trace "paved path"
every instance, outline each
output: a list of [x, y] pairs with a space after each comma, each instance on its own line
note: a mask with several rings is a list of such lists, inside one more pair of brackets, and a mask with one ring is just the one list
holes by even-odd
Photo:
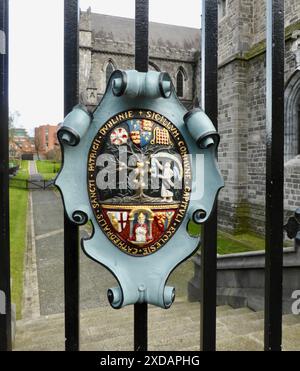
[[[64, 312], [64, 287], [63, 276], [64, 272], [63, 257], [63, 207], [59, 194], [54, 191], [39, 190], [32, 192], [34, 223], [37, 264], [38, 280], [40, 303], [40, 311], [42, 315]], [[80, 300], [82, 308], [90, 308], [107, 305], [106, 293], [107, 288], [115, 286], [116, 282], [111, 274], [98, 264], [87, 258], [81, 250], [80, 259]]]
[[29, 171], [30, 179], [34, 181], [38, 181], [42, 179], [41, 175], [37, 172], [37, 169], [35, 161], [29, 161]]

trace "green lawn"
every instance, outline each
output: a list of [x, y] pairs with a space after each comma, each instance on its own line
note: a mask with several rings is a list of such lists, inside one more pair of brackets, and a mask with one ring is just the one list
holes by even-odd
[[[14, 188], [12, 185], [10, 188], [10, 238], [11, 260], [12, 293], [12, 302], [16, 304], [17, 312], [17, 319], [21, 318], [23, 287], [24, 257], [26, 242], [26, 224], [28, 200], [28, 191], [25, 189]], [[21, 169], [15, 179], [24, 180], [28, 178], [28, 162], [22, 160]]]
[[222, 255], [225, 254], [237, 253], [253, 251], [264, 250], [265, 248], [265, 242], [264, 238], [248, 233], [232, 235], [218, 231], [218, 253]]
[[17, 175], [10, 179], [10, 187], [12, 188], [27, 189], [27, 185], [26, 180], [27, 180], [29, 176], [28, 169], [28, 161], [22, 160], [20, 164], [20, 168], [17, 173]]
[[22, 160], [20, 165], [20, 169], [18, 171], [16, 176], [14, 177], [17, 179], [28, 179], [29, 175], [28, 169], [29, 163], [29, 161], [23, 160]]
[[60, 169], [61, 164], [56, 162], [45, 160], [37, 160], [36, 163], [37, 169], [39, 173], [43, 178], [45, 180], [49, 180], [54, 179], [57, 175]]
[[[224, 232], [218, 231], [218, 254], [222, 255], [227, 254], [238, 253], [252, 251], [263, 250], [265, 247], [265, 243], [264, 239], [259, 236], [248, 233], [233, 235]], [[192, 236], [196, 236], [200, 234], [201, 228], [197, 225], [193, 223], [189, 223], [189, 232]]]
[[14, 160], [10, 160], [9, 163], [9, 167], [13, 167], [19, 165], [19, 162], [20, 164], [21, 160], [12, 159]]

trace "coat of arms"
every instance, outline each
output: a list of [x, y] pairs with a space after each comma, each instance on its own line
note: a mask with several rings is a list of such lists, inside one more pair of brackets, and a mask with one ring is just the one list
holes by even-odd
[[[151, 111], [132, 111], [130, 115], [124, 113], [113, 118], [109, 121], [116, 123], [103, 135], [104, 131], [102, 127], [91, 146], [89, 164], [93, 163], [95, 156], [93, 149], [98, 143], [97, 160], [94, 166], [89, 166], [88, 174], [90, 191], [90, 195], [94, 194], [94, 189], [98, 190], [97, 195], [98, 207], [93, 209], [100, 227], [115, 245], [128, 254], [136, 256], [145, 256], [153, 253], [163, 246], [175, 232], [181, 223], [183, 212], [188, 206], [190, 194], [187, 190], [184, 174], [191, 172], [189, 161], [183, 162], [183, 156], [188, 154], [181, 149], [187, 148], [182, 137], [173, 124], [163, 117], [159, 116], [159, 123], [155, 118], [155, 113]], [[174, 137], [166, 128], [174, 127]], [[110, 161], [104, 161], [109, 156]]]

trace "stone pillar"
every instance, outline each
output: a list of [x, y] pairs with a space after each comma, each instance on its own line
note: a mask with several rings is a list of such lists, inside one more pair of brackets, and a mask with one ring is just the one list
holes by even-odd
[[297, 70], [300, 70], [300, 30], [297, 30], [293, 32], [292, 37], [293, 42], [291, 50], [292, 50], [295, 60], [295, 66]]
[[[247, 61], [239, 57], [250, 48], [252, 38], [253, 0], [229, 0], [227, 6], [225, 16], [220, 19], [219, 24], [219, 84], [218, 88], [219, 100], [219, 131], [221, 138], [219, 149], [219, 164], [225, 183], [225, 188], [220, 192], [218, 208], [219, 212], [218, 226], [233, 233], [240, 232], [247, 229], [248, 215], [248, 201], [247, 197], [248, 177], [248, 147], [247, 143], [249, 122], [248, 115], [248, 66]], [[188, 299], [193, 300], [200, 300], [200, 268], [201, 256], [197, 254], [194, 258], [195, 269], [193, 278], [188, 285]]]
[[87, 90], [90, 79], [92, 64], [92, 37], [91, 14], [91, 7], [85, 12], [80, 12], [79, 33], [79, 94], [81, 103], [87, 105], [88, 101]]
[[250, 49], [253, 33], [253, 0], [231, 0], [227, 2], [226, 15], [219, 20], [219, 84], [218, 88], [219, 100], [219, 131], [221, 138], [219, 150], [219, 163], [225, 182], [225, 188], [220, 192], [219, 201], [219, 225], [230, 232], [235, 233], [240, 232], [248, 228], [248, 205], [247, 194], [248, 180], [247, 176], [248, 148], [247, 142], [249, 121], [248, 114], [248, 62], [243, 58], [238, 58]]

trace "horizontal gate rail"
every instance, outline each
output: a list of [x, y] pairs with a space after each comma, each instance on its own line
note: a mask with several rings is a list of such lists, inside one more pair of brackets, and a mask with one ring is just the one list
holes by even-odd
[[283, 199], [284, 165], [283, 161], [284, 151], [284, 57], [285, 53], [284, 24], [284, 0], [267, 0], [267, 61], [266, 122], [266, 234], [265, 291], [265, 351], [274, 350], [281, 351], [282, 333], [282, 275], [283, 253]]
[[45, 190], [49, 188], [51, 188], [55, 186], [54, 184], [54, 180], [52, 180], [46, 181], [45, 179], [44, 184], [44, 188]]
[[32, 190], [35, 189], [45, 189], [45, 182], [43, 180], [39, 181], [37, 181], [27, 180], [27, 188]]
[[9, 0], [0, 0], [0, 301], [0, 351], [8, 351], [12, 349], [11, 328], [11, 302], [10, 279], [10, 246], [9, 223], [9, 146], [8, 141], [9, 135], [8, 130], [9, 126], [8, 81], [8, 39], [9, 31], [8, 26], [9, 16], [8, 12], [9, 4]]
[[30, 190], [41, 189], [45, 190], [51, 187], [54, 187], [54, 180], [34, 180], [36, 181], [31, 180], [27, 180], [27, 188]]
[[55, 187], [54, 183], [55, 179], [47, 180], [37, 180], [19, 179], [13, 177], [9, 179], [9, 183], [10, 187], [15, 188], [33, 190], [40, 190], [40, 189], [44, 190]]

